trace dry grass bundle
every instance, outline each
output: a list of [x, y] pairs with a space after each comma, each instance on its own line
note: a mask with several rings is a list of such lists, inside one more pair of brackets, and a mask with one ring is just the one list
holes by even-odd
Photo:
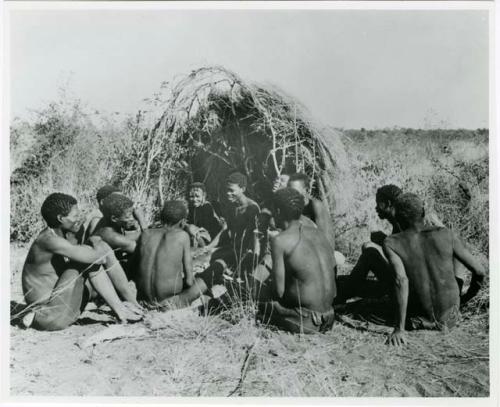
[[190, 180], [205, 182], [210, 199], [219, 198], [222, 181], [229, 171], [238, 170], [249, 177], [249, 193], [258, 200], [269, 197], [273, 178], [280, 174], [298, 171], [307, 173], [312, 179], [311, 188], [314, 193], [328, 200], [332, 207], [342, 187], [344, 200], [335, 203], [347, 207], [347, 197], [339, 179], [345, 180], [349, 173], [349, 167], [340, 133], [330, 128], [320, 128], [310, 119], [302, 106], [292, 98], [277, 89], [246, 82], [234, 73], [220, 66], [200, 68], [166, 86], [166, 99], [157, 105], [162, 112], [161, 117], [152, 127], [141, 131], [142, 146], [137, 158], [128, 171], [127, 183], [140, 184], [140, 190], [157, 190], [160, 201], [179, 192], [179, 187]]

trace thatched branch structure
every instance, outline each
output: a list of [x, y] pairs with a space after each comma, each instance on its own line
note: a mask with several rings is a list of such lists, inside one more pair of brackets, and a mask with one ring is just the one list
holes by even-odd
[[[309, 119], [304, 107], [291, 97], [273, 87], [247, 83], [234, 73], [222, 67], [201, 67], [169, 86], [170, 95], [162, 105], [162, 114], [150, 129], [143, 133], [144, 140], [141, 158], [143, 169], [137, 181], [143, 182], [143, 187], [156, 188], [161, 199], [171, 194], [172, 185], [182, 185], [189, 181], [201, 181], [205, 183], [210, 200], [221, 197], [224, 177], [231, 171], [238, 170], [249, 176], [249, 194], [258, 200], [267, 198], [270, 194], [272, 181], [276, 175], [285, 172], [304, 172], [312, 177], [311, 190], [328, 201], [333, 209], [335, 198], [342, 189], [340, 184], [348, 172], [347, 158], [340, 133], [330, 128], [320, 129]], [[171, 169], [173, 155], [175, 159]], [[170, 167], [165, 169], [167, 161]]]

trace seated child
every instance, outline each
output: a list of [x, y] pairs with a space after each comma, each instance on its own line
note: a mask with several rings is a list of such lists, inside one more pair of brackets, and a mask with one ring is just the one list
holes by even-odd
[[[41, 330], [61, 330], [71, 325], [77, 320], [91, 296], [93, 287], [111, 308], [121, 322], [135, 321], [140, 319], [134, 292], [129, 285], [122, 268], [108, 245], [97, 237], [90, 238], [89, 245], [78, 245], [74, 236], [82, 226], [84, 220], [75, 198], [61, 193], [53, 193], [46, 198], [41, 207], [41, 214], [47, 224], [31, 245], [22, 272], [22, 287], [26, 302], [32, 311], [23, 318], [25, 325]], [[133, 305], [130, 309], [120, 300], [119, 296]]]
[[[166, 201], [161, 213], [161, 220], [164, 226], [158, 229], [151, 229], [144, 231], [139, 240], [136, 252], [133, 258], [134, 278], [138, 291], [138, 298], [150, 305], [161, 305], [186, 306], [200, 295], [196, 290], [189, 290], [195, 283], [192, 266], [192, 261], [189, 236], [183, 229], [187, 215], [187, 209], [183, 201]], [[192, 294], [186, 295], [185, 290]]]

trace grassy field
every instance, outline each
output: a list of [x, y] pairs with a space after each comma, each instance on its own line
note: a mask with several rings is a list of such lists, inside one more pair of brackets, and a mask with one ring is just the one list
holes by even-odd
[[[460, 326], [450, 332], [412, 332], [406, 348], [391, 348], [384, 344], [389, 329], [348, 319], [336, 323], [332, 331], [324, 335], [300, 337], [272, 330], [256, 324], [252, 308], [242, 303], [220, 316], [201, 316], [192, 310], [162, 315], [151, 312], [143, 323], [127, 328], [134, 337], [104, 342], [85, 348], [77, 345], [92, 335], [106, 330], [107, 311], [87, 310], [77, 324], [64, 331], [49, 333], [11, 327], [11, 395], [124, 396], [319, 396], [342, 397], [381, 396], [489, 396], [489, 290], [486, 286], [464, 312]], [[487, 267], [488, 261], [488, 131], [395, 129], [385, 130], [362, 130], [344, 131], [343, 139], [351, 168], [351, 178], [343, 181], [351, 204], [347, 213], [335, 213], [337, 248], [347, 256], [348, 264], [341, 272], [346, 273], [359, 255], [361, 244], [368, 239], [370, 230], [387, 230], [388, 225], [378, 219], [374, 210], [376, 188], [386, 183], [394, 183], [423, 197], [428, 210], [434, 212], [449, 227], [454, 228]], [[15, 121], [12, 126], [11, 153], [13, 167], [11, 193], [11, 299], [21, 303], [20, 273], [30, 239], [43, 226], [38, 211], [44, 197], [55, 190], [76, 194], [84, 208], [92, 208], [93, 195], [98, 186], [110, 180], [123, 179], [130, 153], [136, 145], [138, 117], [120, 121], [88, 115], [79, 103], [56, 102], [30, 121]], [[134, 185], [124, 184], [124, 190], [151, 212], [155, 204], [151, 197], [139, 194]]]

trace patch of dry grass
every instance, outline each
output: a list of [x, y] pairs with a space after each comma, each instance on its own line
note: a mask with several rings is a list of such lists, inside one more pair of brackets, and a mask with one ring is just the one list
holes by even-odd
[[[163, 313], [150, 311], [142, 326], [147, 328], [147, 336], [101, 343], [91, 348], [81, 349], [74, 343], [106, 328], [99, 324], [73, 326], [62, 332], [39, 332], [11, 327], [11, 394], [20, 395], [189, 396], [316, 396], [341, 397], [394, 396], [487, 396], [489, 392], [488, 316], [484, 311], [476, 313], [472, 307], [465, 313], [461, 326], [445, 334], [438, 332], [413, 332], [409, 334], [409, 345], [400, 349], [385, 345], [386, 335], [392, 329], [370, 326], [366, 329], [354, 329], [339, 322], [326, 334], [299, 336], [282, 332], [257, 324], [253, 316], [252, 304], [240, 304], [220, 315], [204, 316], [189, 310]], [[18, 247], [13, 250], [12, 264], [14, 268], [12, 294], [19, 295], [19, 271], [27, 249]]]

